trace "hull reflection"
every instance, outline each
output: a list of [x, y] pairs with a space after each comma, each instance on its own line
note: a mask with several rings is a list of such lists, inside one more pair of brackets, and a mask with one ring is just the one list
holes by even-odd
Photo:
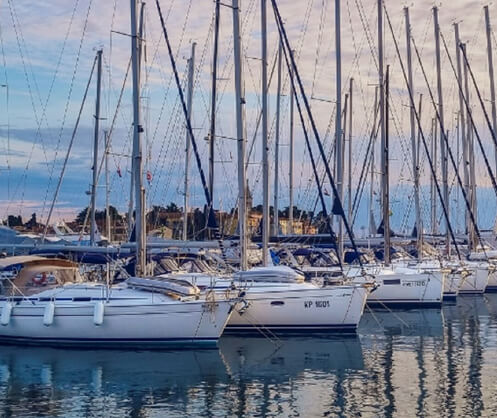
[[416, 336], [439, 337], [443, 335], [443, 312], [439, 309], [418, 309], [420, 310], [392, 311], [373, 311], [365, 312], [361, 320], [358, 333], [362, 335], [391, 335]]
[[362, 370], [364, 366], [360, 339], [356, 336], [342, 337], [324, 336], [320, 338], [316, 337], [310, 338], [289, 338], [273, 341], [262, 337], [240, 338], [228, 336], [223, 336], [219, 342], [219, 349], [229, 368], [232, 375], [241, 375], [252, 378], [261, 377], [269, 377], [284, 381], [291, 377], [295, 377], [306, 371], [312, 370], [321, 372], [343, 370]]

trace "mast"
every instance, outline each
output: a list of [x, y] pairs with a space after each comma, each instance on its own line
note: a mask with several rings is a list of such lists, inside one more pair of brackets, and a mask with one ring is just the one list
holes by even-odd
[[352, 130], [353, 126], [352, 125], [353, 119], [352, 115], [353, 109], [353, 82], [354, 80], [351, 76], [349, 83], [349, 130], [348, 134], [349, 138], [348, 143], [348, 219], [349, 223], [352, 223], [352, 198], [353, 200], [352, 191]]
[[[128, 231], [131, 237], [134, 225], [133, 218], [134, 204], [135, 184], [135, 180], [134, 175], [135, 171], [134, 167], [135, 161], [132, 156], [131, 166], [130, 195], [129, 199], [128, 212]], [[138, 70], [137, 68], [138, 76], [138, 80], [140, 80], [141, 63], [142, 53], [142, 43], [144, 27], [144, 15], [145, 3], [142, 3], [140, 9], [139, 23], [138, 34], [138, 59]], [[136, 17], [136, 12], [137, 4], [134, 8]], [[133, 20], [136, 22], [136, 19]], [[135, 233], [136, 236], [136, 230]]]
[[289, 230], [290, 234], [294, 234], [293, 221], [294, 192], [294, 184], [293, 186], [294, 178], [294, 172], [293, 174], [294, 166], [294, 94], [295, 94], [293, 86], [293, 69], [291, 66], [290, 71], [290, 79], [291, 77], [290, 86], [290, 122], [289, 145], [289, 226], [290, 224]]
[[[464, 188], [467, 196], [471, 196], [470, 188], [469, 163], [469, 157], [468, 153], [469, 149], [468, 144], [468, 139], [466, 133], [466, 124], [465, 119], [466, 111], [463, 93], [459, 88], [459, 105], [458, 120], [460, 128], [458, 128], [461, 140], [463, 159], [463, 168]], [[454, 22], [454, 26], [456, 49], [456, 57], [457, 77], [462, 86], [463, 77], [461, 63], [460, 44], [461, 44], [459, 32], [459, 24]], [[472, 227], [469, 215], [467, 210], [465, 210], [465, 222], [466, 228], [469, 232]]]
[[[455, 120], [456, 134], [456, 153], [457, 169], [459, 172], [459, 165], [461, 158], [461, 142], [460, 127], [460, 123], [459, 112], [456, 112]], [[456, 233], [461, 233], [460, 224], [460, 190], [458, 187], [456, 190], [456, 199], [455, 197], [456, 205]], [[463, 183], [463, 187], [465, 187], [465, 183]]]
[[[472, 119], [470, 112], [471, 112], [471, 108], [466, 108], [467, 115], [466, 122], [466, 136], [468, 151], [469, 180], [470, 198], [471, 209], [476, 223], [477, 215], [476, 188], [476, 177], [474, 163], [474, 154], [473, 131], [471, 119]], [[470, 98], [469, 94], [468, 73], [468, 66], [466, 60], [464, 60], [464, 85], [466, 101], [469, 102]], [[476, 241], [476, 232], [474, 229], [472, 222], [468, 222], [468, 237], [471, 248], [474, 248]], [[466, 44], [461, 44], [465, 55], [466, 53]]]
[[209, 144], [209, 191], [213, 205], [214, 171], [214, 150], [216, 131], [216, 118], [217, 82], [218, 49], [219, 39], [220, 15], [220, 0], [216, 0], [215, 11], [214, 36], [214, 45], [213, 54], [212, 73], [211, 96], [211, 112], [210, 121]]
[[[444, 141], [445, 124], [444, 123], [444, 112], [441, 70], [440, 47], [440, 30], [438, 18], [438, 8], [433, 6], [434, 30], [435, 39], [436, 59], [437, 83], [438, 109], [440, 129], [440, 151], [442, 175], [443, 191], [444, 203], [447, 209], [447, 213], [450, 214], [449, 205], [448, 170], [448, 163], [446, 153], [447, 152]], [[446, 255], [450, 257], [450, 244], [449, 219], [446, 217], [446, 239], [445, 237], [446, 245]]]
[[278, 200], [279, 188], [279, 159], [280, 137], [280, 119], [282, 72], [282, 43], [280, 39], [278, 51], [277, 76], [277, 87], [276, 110], [275, 139], [275, 164], [274, 187], [273, 206], [274, 210], [273, 223], [273, 236], [278, 236], [279, 232], [279, 204]]
[[93, 174], [91, 196], [90, 219], [90, 244], [95, 246], [96, 224], [95, 212], [96, 210], [96, 194], [98, 178], [98, 148], [100, 113], [101, 84], [102, 70], [102, 51], [101, 49], [97, 51], [97, 78], [96, 95], [94, 133], [93, 162]]
[[[488, 4], [484, 8], [486, 28], [487, 44], [488, 65], [489, 73], [489, 80], [490, 86], [492, 123], [494, 134], [497, 133], [497, 112], [496, 108], [495, 85], [494, 79], [493, 56], [492, 50], [491, 29], [489, 11]], [[495, 156], [496, 168], [497, 166], [497, 147], [495, 147]]]
[[268, 248], [270, 221], [269, 204], [269, 172], [268, 149], [268, 103], [267, 90], [268, 86], [267, 77], [267, 7], [266, 0], [261, 0], [261, 15], [262, 67], [261, 83], [262, 91], [262, 143], [263, 183], [263, 206], [262, 229], [261, 233], [262, 237], [263, 251], [262, 255], [263, 259], [263, 266], [267, 266], [268, 262]]
[[241, 48], [240, 15], [239, 17], [239, 0], [232, 0], [233, 20], [234, 53], [235, 85], [236, 117], [237, 143], [238, 171], [238, 217], [240, 241], [240, 268], [242, 271], [247, 269], [246, 206], [246, 186], [245, 163], [245, 148], [244, 125], [244, 105], [245, 101], [243, 89], [243, 82]]
[[[417, 141], [415, 141], [416, 148], [414, 150], [416, 161], [416, 165], [414, 175], [417, 180], [417, 185], [415, 185], [416, 191], [416, 195], [418, 199], [418, 205], [419, 203], [419, 182], [420, 168], [419, 164], [420, 154], [420, 144], [421, 140], [420, 137], [421, 133], [418, 129], [418, 134]], [[419, 228], [417, 225], [417, 237], [418, 259], [422, 260], [423, 255], [423, 224], [421, 216], [421, 212], [419, 208]], [[421, 120], [422, 110], [422, 102], [423, 94], [420, 94], [419, 98], [418, 111], [418, 116]]]
[[130, 0], [131, 6], [131, 53], [132, 69], [133, 91], [133, 172], [135, 193], [134, 194], [136, 210], [135, 211], [136, 220], [135, 224], [136, 248], [136, 258], [135, 275], [138, 276], [145, 273], [146, 252], [145, 231], [143, 231], [143, 226], [144, 212], [143, 214], [144, 192], [142, 174], [143, 170], [142, 161], [141, 136], [143, 129], [141, 124], [140, 107], [140, 91], [139, 68], [140, 67], [139, 56], [140, 42], [137, 35], [137, 0]]
[[376, 227], [374, 219], [374, 179], [375, 153], [374, 144], [377, 133], [378, 107], [378, 85], [375, 88], [374, 116], [372, 127], [372, 131], [371, 135], [372, 139], [371, 150], [370, 165], [371, 169], [370, 176], [370, 183], [369, 206], [369, 234], [373, 236], [377, 233]]
[[[348, 103], [349, 95], [348, 91], [344, 96], [342, 115], [343, 118], [342, 123], [342, 159], [341, 157], [342, 165], [342, 169], [343, 171], [342, 176], [344, 183], [345, 187], [345, 152], [348, 132], [347, 131], [347, 126], [348, 118], [347, 120], [348, 113], [347, 115], [349, 105]], [[345, 198], [342, 199], [345, 201]]]
[[[417, 149], [416, 143], [415, 120], [415, 110], [412, 104], [410, 107], [410, 132], [412, 152], [412, 160], [414, 183], [415, 218], [416, 223], [418, 258], [421, 258], [421, 238], [422, 232], [421, 217], [419, 195], [419, 171]], [[412, 67], [411, 38], [411, 30], [409, 12], [409, 8], [405, 6], [404, 10], [405, 16], [406, 38], [407, 64], [408, 78], [409, 90], [414, 93], [414, 85]]]
[[390, 66], [387, 64], [385, 84], [385, 122], [384, 120], [385, 127], [385, 145], [383, 150], [385, 165], [383, 171], [386, 178], [386, 185], [384, 193], [384, 229], [385, 253], [384, 260], [386, 264], [390, 264], [390, 233], [389, 204], [389, 74]]
[[[438, 233], [437, 222], [437, 205], [435, 189], [435, 180], [432, 176], [430, 179], [430, 190], [431, 212], [431, 223], [432, 235], [436, 235]], [[437, 151], [437, 126], [436, 122], [434, 118], [432, 118], [431, 131], [432, 129], [431, 142], [431, 153], [432, 159], [435, 164], [434, 170], [436, 171]]]
[[110, 199], [109, 176], [109, 164], [110, 141], [110, 137], [107, 131], [104, 131], [105, 145], [105, 177], [106, 199], [106, 234], [110, 244], [112, 240], [111, 233], [110, 205]]
[[383, 17], [382, 0], [377, 0], [378, 12], [378, 53], [379, 69], [380, 115], [381, 150], [381, 167], [382, 181], [381, 183], [382, 197], [381, 201], [382, 205], [382, 212], [384, 232], [384, 260], [386, 264], [390, 264], [390, 247], [387, 242], [390, 239], [386, 237], [390, 232], [387, 226], [389, 214], [388, 199], [388, 181], [387, 166], [388, 162], [386, 161], [387, 151], [386, 137], [385, 120], [385, 97], [384, 74], [383, 38]]
[[[191, 154], [190, 134], [187, 128], [185, 142], [186, 142], [185, 155], [185, 165], [184, 188], [184, 200], [183, 223], [182, 237], [183, 241], [187, 241], [188, 221], [189, 199], [189, 169]], [[193, 42], [191, 48], [191, 55], [188, 61], [188, 81], [187, 104], [188, 119], [189, 119], [191, 125], [193, 90], [195, 55], [196, 42]]]
[[[335, 30], [336, 52], [336, 106], [335, 129], [335, 137], [336, 145], [335, 149], [336, 157], [336, 180], [337, 184], [338, 198], [343, 202], [343, 144], [341, 120], [342, 115], [341, 90], [342, 90], [341, 81], [341, 29], [340, 25], [341, 21], [340, 12], [340, 0], [335, 0]], [[340, 260], [343, 256], [343, 222], [341, 216], [337, 215], [338, 225], [338, 246], [337, 250]]]

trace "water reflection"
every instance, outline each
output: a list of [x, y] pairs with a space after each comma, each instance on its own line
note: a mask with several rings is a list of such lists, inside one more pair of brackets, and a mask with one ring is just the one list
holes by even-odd
[[8, 346], [0, 347], [0, 409], [2, 416], [166, 416], [204, 415], [239, 416], [244, 415], [279, 416], [355, 415], [370, 416], [489, 416], [497, 414], [497, 294], [459, 298], [457, 304], [445, 306], [440, 310], [384, 311], [365, 312], [357, 337], [302, 337], [272, 341], [262, 338], [222, 337], [217, 350], [154, 351], [92, 351], [27, 348]]

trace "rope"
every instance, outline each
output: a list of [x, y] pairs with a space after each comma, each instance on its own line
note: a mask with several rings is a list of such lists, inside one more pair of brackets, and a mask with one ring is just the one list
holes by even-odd
[[189, 117], [183, 92], [179, 78], [175, 60], [172, 51], [165, 23], [160, 6], [159, 0], [156, 0], [156, 3], [164, 36], [167, 46], [169, 55], [175, 78], [176, 84], [178, 89], [182, 107], [190, 137], [192, 146], [194, 152], [197, 165], [201, 179], [207, 204], [208, 215], [209, 219], [209, 225], [212, 225], [215, 229], [216, 221], [213, 212], [211, 196], [207, 186], [207, 182], [203, 171], [196, 141], [194, 136], [190, 118]]
[[60, 189], [67, 165], [67, 164], [74, 141], [79, 124], [81, 116], [87, 96], [91, 81], [93, 75], [97, 60], [97, 56], [95, 56], [89, 79], [88, 80], [83, 98], [78, 115], [76, 121], [72, 134], [68, 149], [66, 154], [61, 172], [56, 189], [52, 203], [50, 209], [46, 222], [42, 239], [42, 242], [44, 242], [48, 229], [51, 217], [55, 204], [57, 200]]
[[[421, 124], [420, 116], [416, 108], [412, 91], [409, 85], [407, 76], [404, 64], [401, 58], [399, 47], [391, 23], [390, 18], [385, 6], [384, 7], [385, 15], [391, 32], [397, 54], [399, 58], [399, 61], [409, 95], [411, 106], [414, 112], [418, 126], [419, 132], [420, 133], [423, 145], [429, 164], [432, 176], [433, 176], [434, 182], [441, 204], [443, 212], [447, 220], [449, 219], [449, 215], [446, 204], [445, 204], [437, 177], [435, 168], [432, 160]], [[450, 234], [455, 246], [457, 255], [460, 261], [462, 258], [456, 240], [454, 232], [449, 221], [447, 223]]]
[[[336, 208], [342, 219], [347, 234], [361, 266], [362, 268], [362, 260], [360, 259], [358, 250], [349, 224], [344, 212], [341, 200], [328, 164], [326, 162], [326, 157], [312, 113], [308, 102], [302, 82], [287, 35], [278, 7], [275, 0], [271, 0], [277, 23], [280, 36], [286, 45], [288, 55], [290, 58], [291, 62], [299, 87], [304, 103], [319, 150], [325, 166], [329, 181], [332, 188], [335, 201]], [[289, 63], [287, 55], [285, 52], [285, 59], [289, 67]], [[292, 85], [295, 90], [295, 82], [293, 77], [292, 80]]]

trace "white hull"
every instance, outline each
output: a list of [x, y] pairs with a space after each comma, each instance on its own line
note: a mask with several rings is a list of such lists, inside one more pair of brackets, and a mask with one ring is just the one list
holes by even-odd
[[[215, 344], [222, 333], [231, 311], [231, 302], [224, 300], [206, 303], [205, 300], [172, 301], [163, 295], [123, 288], [113, 290], [108, 301], [102, 295], [102, 285], [91, 288], [84, 288], [80, 286], [72, 286], [67, 290], [55, 289], [53, 303], [54, 310], [52, 318], [46, 326], [46, 315], [50, 299], [46, 300], [46, 291], [14, 304], [7, 324], [0, 325], [0, 340], [34, 344], [46, 344], [88, 346], [134, 346], [138, 347], [177, 344]], [[95, 319], [96, 304], [104, 305], [103, 314], [99, 320]], [[0, 303], [1, 311], [8, 308], [9, 301], [3, 299]], [[79, 295], [75, 301], [70, 293]]]
[[444, 287], [443, 294], [444, 299], [455, 299], [459, 293], [461, 287], [466, 279], [466, 276], [459, 271], [455, 271], [448, 274], [445, 279], [444, 283]]
[[[368, 296], [367, 303], [372, 306], [407, 307], [431, 306], [435, 307], [441, 305], [445, 278], [445, 274], [441, 271], [426, 271], [397, 266], [393, 268], [366, 268], [367, 273], [372, 274], [376, 283], [378, 284], [378, 288]], [[357, 274], [359, 273], [356, 268], [354, 273], [352, 270], [348, 273], [354, 278], [355, 283], [369, 280]]]
[[[213, 288], [217, 294], [217, 299], [224, 297], [237, 297], [239, 293], [243, 292], [243, 298], [247, 303], [243, 309], [234, 309], [226, 327], [226, 331], [245, 331], [256, 332], [268, 329], [280, 332], [327, 331], [354, 332], [358, 325], [363, 312], [367, 296], [373, 285], [353, 284], [334, 286], [320, 286], [307, 282], [288, 282], [288, 276], [292, 270], [287, 267], [279, 267], [256, 268], [242, 274], [243, 280], [220, 279], [213, 281], [210, 277], [200, 273], [196, 274], [174, 274], [170, 276], [193, 282], [203, 289]], [[280, 277], [282, 281], [270, 281], [270, 277]]]
[[480, 294], [484, 293], [486, 288], [489, 281], [489, 273], [488, 264], [484, 263], [478, 264], [471, 264], [467, 267], [470, 273], [466, 278], [460, 289], [459, 294]]
[[487, 284], [486, 291], [489, 292], [497, 292], [497, 268], [496, 270], [494, 266], [491, 271], [489, 271], [488, 283]]
[[290, 331], [330, 331], [355, 332], [362, 315], [369, 290], [365, 287], [360, 285], [354, 285], [334, 286], [318, 288], [305, 285], [296, 285], [286, 290], [268, 289], [248, 289], [244, 298], [248, 301], [249, 305], [245, 311], [241, 313], [234, 311], [225, 330], [231, 331], [257, 330], [257, 328], [268, 329], [279, 332]]

